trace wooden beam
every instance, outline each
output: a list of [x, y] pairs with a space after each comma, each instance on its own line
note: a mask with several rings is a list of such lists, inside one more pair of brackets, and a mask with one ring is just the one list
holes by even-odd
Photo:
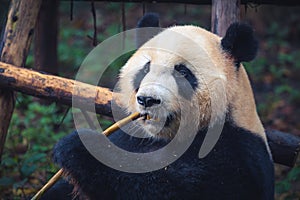
[[[206, 5], [210, 5], [212, 4], [212, 0], [109, 0], [109, 2], [123, 2], [150, 3], [178, 3], [187, 4]], [[293, 6], [300, 5], [300, 1], [298, 0], [252, 0], [241, 0], [241, 4], [250, 4], [265, 5], [263, 4], [270, 5], [290, 6]], [[108, 2], [108, 0], [93, 0], [96, 2]], [[89, 2], [92, 0], [73, 0], [74, 2], [78, 1], [80, 2], [84, 1]], [[62, 1], [72, 1], [70, 0], [59, 0]], [[227, 0], [218, 0], [221, 1], [227, 2]]]
[[[56, 102], [70, 106], [76, 106], [83, 109], [91, 107], [86, 105], [94, 102], [96, 113], [105, 115], [112, 116], [111, 105], [113, 95], [117, 98], [115, 100], [117, 105], [122, 105], [118, 101], [118, 94], [114, 94], [109, 89], [95, 86], [64, 78], [56, 76], [43, 74], [32, 70], [16, 67], [12, 65], [0, 62], [0, 86], [7, 89], [14, 90], [30, 95], [36, 96], [37, 97], [49, 99]], [[300, 138], [289, 134], [273, 130], [268, 130], [267, 132], [268, 140], [273, 156], [275, 162], [289, 166], [294, 166], [298, 154], [300, 150]], [[79, 104], [72, 105], [72, 97], [79, 99]], [[80, 86], [77, 90], [74, 91], [75, 85]]]
[[[24, 1], [20, 0], [12, 0], [8, 16], [3, 39], [4, 43], [1, 56], [1, 61], [19, 66], [23, 66], [25, 63], [29, 49], [37, 18], [41, 3], [41, 0], [28, 0]], [[11, 118], [14, 108], [14, 95], [12, 91], [7, 89], [0, 89], [0, 122], [0, 161], [2, 155], [7, 133]]]

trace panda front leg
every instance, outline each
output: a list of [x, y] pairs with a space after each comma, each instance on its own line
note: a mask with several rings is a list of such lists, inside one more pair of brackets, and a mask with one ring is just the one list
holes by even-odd
[[[168, 191], [173, 191], [173, 187], [167, 179], [168, 175], [163, 171], [159, 170], [155, 172], [143, 173], [129, 173], [120, 171], [109, 167], [105, 165], [98, 160], [89, 152], [84, 144], [90, 140], [90, 144], [97, 143], [101, 137], [106, 137], [97, 132], [86, 129], [83, 130], [75, 131], [60, 140], [55, 146], [53, 150], [53, 154], [54, 162], [64, 169], [65, 176], [74, 187], [72, 194], [70, 196], [70, 189], [67, 190], [63, 189], [67, 187], [70, 188], [65, 181], [62, 185], [61, 181], [48, 191], [42, 199], [51, 199], [51, 197], [58, 199], [57, 193], [58, 191], [63, 194], [61, 199], [73, 199], [74, 197], [78, 199], [151, 199], [154, 197], [165, 199], [176, 199], [177, 197]], [[127, 150], [136, 151], [140, 143], [140, 140], [135, 139], [126, 134], [121, 131], [116, 131], [110, 139]], [[108, 155], [111, 156], [118, 160], [117, 156], [113, 154]], [[151, 147], [155, 146], [151, 142]], [[64, 195], [62, 190], [66, 190]], [[85, 141], [83, 143], [82, 139], [83, 137]]]

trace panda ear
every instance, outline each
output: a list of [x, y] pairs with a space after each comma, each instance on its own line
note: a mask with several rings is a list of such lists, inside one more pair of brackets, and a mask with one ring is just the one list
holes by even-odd
[[156, 13], [147, 13], [138, 21], [137, 28], [148, 27], [159, 27], [159, 15]]
[[234, 57], [236, 63], [239, 63], [245, 61], [250, 61], [254, 59], [257, 53], [258, 47], [258, 42], [254, 35], [252, 28], [249, 25], [240, 23], [234, 23], [230, 25], [231, 26], [227, 29], [225, 37], [221, 40], [221, 42], [222, 48], [233, 57]]
[[[159, 25], [159, 18], [158, 14], [154, 13], [147, 13], [138, 21], [136, 33], [136, 47], [138, 48], [141, 46], [154, 36], [158, 34], [160, 32]], [[143, 28], [147, 28], [145, 27], [150, 27], [147, 29], [142, 29]], [[138, 28], [142, 28], [140, 29]], [[153, 28], [150, 28], [151, 27]]]

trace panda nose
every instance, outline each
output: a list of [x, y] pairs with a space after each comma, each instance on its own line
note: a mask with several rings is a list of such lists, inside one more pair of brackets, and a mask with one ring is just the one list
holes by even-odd
[[145, 107], [150, 107], [154, 105], [155, 104], [159, 104], [162, 102], [158, 99], [155, 99], [151, 97], [147, 96], [138, 96], [137, 98], [137, 102], [141, 105]]

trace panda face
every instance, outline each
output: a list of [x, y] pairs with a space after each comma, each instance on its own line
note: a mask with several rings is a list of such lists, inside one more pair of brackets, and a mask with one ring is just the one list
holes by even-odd
[[[202, 127], [206, 126], [211, 117], [216, 118], [211, 112], [211, 96], [210, 91], [219, 91], [214, 89], [217, 85], [215, 80], [225, 80], [221, 67], [215, 67], [215, 63], [208, 57], [207, 49], [202, 49], [206, 44], [206, 39], [202, 37], [192, 38], [196, 33], [195, 27], [186, 27], [178, 32], [175, 26], [175, 30], [167, 29], [146, 43], [133, 55], [122, 69], [120, 76], [120, 85], [122, 97], [122, 101], [128, 112], [139, 112], [146, 117], [138, 121], [139, 125], [151, 136], [155, 137], [172, 138], [174, 137], [182, 120], [184, 111], [187, 120], [192, 124], [198, 124]], [[218, 105], [217, 112], [223, 115], [225, 112], [225, 103]], [[188, 29], [186, 33], [192, 35], [186, 35], [182, 30]], [[213, 94], [217, 99], [219, 94]], [[208, 48], [213, 47], [209, 43]]]
[[[198, 86], [198, 81], [195, 75], [194, 75], [192, 67], [182, 61], [175, 59], [172, 53], [161, 50], [150, 50], [146, 51], [141, 51], [141, 55], [145, 58], [144, 62], [134, 74], [131, 84], [134, 89], [133, 99], [134, 99], [133, 109], [146, 117], [139, 122], [147, 133], [148, 133], [152, 136], [161, 137], [172, 137], [178, 127], [180, 118], [181, 106], [182, 102], [190, 102], [193, 97]], [[161, 56], [165, 57], [165, 60], [157, 59]], [[155, 54], [161, 55], [159, 57]]]

